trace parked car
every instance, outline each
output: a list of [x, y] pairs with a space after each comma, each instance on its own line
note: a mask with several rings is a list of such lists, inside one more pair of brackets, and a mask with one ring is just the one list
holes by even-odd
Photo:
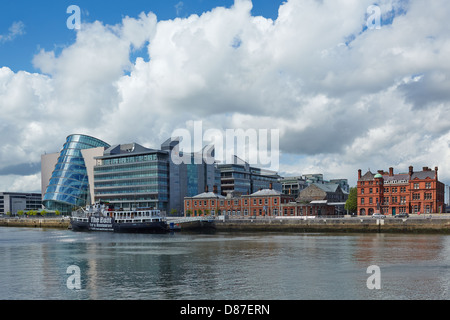
[[394, 216], [397, 218], [409, 218], [409, 214], [407, 213], [401, 213]]
[[374, 213], [372, 216], [373, 218], [382, 219], [386, 218], [386, 216], [382, 214], [378, 213]]

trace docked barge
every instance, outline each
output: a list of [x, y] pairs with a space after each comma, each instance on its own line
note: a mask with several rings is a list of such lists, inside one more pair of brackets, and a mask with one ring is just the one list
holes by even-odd
[[166, 220], [161, 214], [160, 210], [144, 208], [133, 210], [115, 210], [108, 205], [98, 203], [72, 212], [71, 221], [71, 229], [74, 231], [97, 231], [123, 233], [166, 233], [170, 231]]

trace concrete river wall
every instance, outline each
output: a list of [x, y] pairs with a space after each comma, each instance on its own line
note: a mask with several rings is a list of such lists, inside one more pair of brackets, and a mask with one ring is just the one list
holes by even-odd
[[216, 230], [227, 231], [279, 231], [302, 232], [387, 232], [414, 233], [437, 233], [450, 234], [450, 218], [444, 217], [431, 217], [433, 218], [418, 217], [405, 219], [401, 218], [395, 218], [377, 219], [369, 217], [362, 218], [358, 217], [346, 218], [328, 218], [298, 219], [280, 217], [273, 219], [234, 219], [216, 220], [215, 224]]
[[[369, 217], [333, 218], [324, 218], [320, 217], [304, 219], [298, 217], [256, 218], [219, 218], [212, 220], [205, 217], [205, 221], [198, 221], [180, 225], [180, 231], [187, 230], [209, 229], [213, 228], [218, 231], [255, 231], [298, 232], [375, 232], [424, 233], [435, 233], [450, 234], [450, 216], [433, 215], [407, 218], [393, 218], [377, 219]], [[0, 218], [0, 227], [18, 227], [51, 228], [68, 229], [71, 221], [67, 218], [24, 218], [20, 219], [12, 218]]]

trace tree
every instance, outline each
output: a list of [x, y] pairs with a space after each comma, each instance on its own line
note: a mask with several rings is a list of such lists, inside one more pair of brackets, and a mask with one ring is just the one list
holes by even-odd
[[350, 192], [347, 200], [345, 204], [345, 208], [348, 212], [352, 213], [356, 213], [357, 211], [357, 188], [355, 187], [351, 188], [350, 187]]

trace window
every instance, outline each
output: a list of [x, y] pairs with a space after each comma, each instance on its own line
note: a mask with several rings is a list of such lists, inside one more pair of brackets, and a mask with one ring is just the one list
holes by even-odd
[[364, 194], [364, 188], [361, 188], [361, 194]]
[[431, 182], [426, 182], [425, 185], [426, 190], [427, 189], [431, 189]]
[[419, 189], [419, 183], [414, 183], [414, 189]]
[[268, 203], [268, 199], [266, 197], [264, 203], [265, 201], [265, 205], [269, 204]]
[[373, 189], [371, 188], [369, 188], [369, 193], [372, 194], [373, 193]]
[[361, 204], [364, 205], [364, 198], [361, 198]]
[[400, 203], [402, 204], [406, 204], [406, 197], [405, 196], [401, 196], [400, 199]]
[[278, 201], [277, 200], [279, 199], [275, 198], [274, 197], [274, 201], [273, 199], [275, 205], [276, 205]]
[[420, 193], [413, 193], [412, 198], [414, 200], [420, 200]]
[[426, 200], [432, 200], [432, 193], [425, 193], [424, 198]]
[[369, 204], [372, 204], [373, 203], [373, 199], [371, 198], [369, 198]]

